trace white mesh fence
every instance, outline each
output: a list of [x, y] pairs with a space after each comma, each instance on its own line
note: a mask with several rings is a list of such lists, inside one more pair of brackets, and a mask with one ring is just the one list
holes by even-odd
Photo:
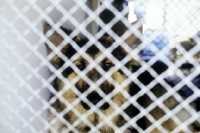
[[121, 0], [87, 0], [68, 1], [60, 0], [45, 0], [41, 1], [37, 0], [0, 0], [0, 133], [43, 133], [47, 132], [54, 133], [98, 132], [105, 133], [123, 132], [127, 133], [144, 132], [148, 133], [167, 132], [177, 133], [180, 132], [200, 132], [200, 72], [199, 68], [200, 56], [200, 26], [199, 28], [200, 19], [199, 15], [200, 9], [200, 3], [195, 0], [179, 1], [169, 1], [161, 0], [157, 1], [149, 0], [135, 0], [131, 1]]

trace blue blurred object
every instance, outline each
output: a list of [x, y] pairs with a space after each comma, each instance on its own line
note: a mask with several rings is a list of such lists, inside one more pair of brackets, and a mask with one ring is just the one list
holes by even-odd
[[[151, 45], [154, 45], [159, 51], [161, 50], [169, 44], [168, 38], [161, 34], [156, 34], [157, 36], [147, 46], [142, 50], [141, 50], [139, 54], [142, 59], [146, 62], [147, 62], [153, 58], [153, 57], [157, 55], [151, 49]], [[168, 69], [170, 69], [168, 65], [163, 62], [161, 58], [160, 60], [157, 60], [151, 67], [159, 74], [167, 70]], [[164, 78], [164, 80], [172, 87], [176, 86], [182, 79], [175, 75], [167, 77]], [[192, 88], [190, 88], [186, 85], [185, 85], [181, 87], [179, 91], [185, 98], [189, 97], [194, 94], [194, 92]], [[198, 88], [200, 89], [200, 74], [194, 78], [191, 82]], [[200, 111], [200, 97], [197, 97], [193, 102], [197, 111]], [[188, 69], [188, 70], [193, 68], [193, 65], [188, 63], [186, 63], [181, 65], [180, 69]], [[155, 33], [152, 31], [146, 31], [144, 34], [144, 40], [146, 39]], [[200, 37], [200, 32], [199, 33], [198, 31], [197, 36]], [[146, 75], [142, 73], [142, 74], [145, 79]], [[167, 53], [167, 57], [169, 58], [169, 54], [171, 53]], [[192, 65], [192, 68], [191, 67]]]
[[[149, 44], [149, 45], [142, 50], [141, 49], [140, 56], [143, 60], [147, 62], [148, 61], [154, 56], [155, 56], [155, 54], [151, 49], [151, 45], [153, 44], [159, 51], [161, 50], [168, 45], [169, 41], [168, 41], [167, 37], [163, 36], [165, 35], [159, 34], [160, 35], [156, 36], [154, 40], [150, 43]], [[153, 33], [154, 35], [154, 32], [152, 31], [146, 31], [144, 34], [144, 40], [149, 38]], [[167, 53], [167, 57], [169, 57], [169, 53]]]

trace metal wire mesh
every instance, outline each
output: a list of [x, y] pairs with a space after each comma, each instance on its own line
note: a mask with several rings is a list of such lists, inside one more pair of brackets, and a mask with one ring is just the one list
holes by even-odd
[[136, 0], [132, 1], [120, 0], [104, 0], [94, 1], [90, 0], [66, 1], [60, 0], [54, 1], [50, 1], [2, 0], [0, 4], [0, 121], [0, 133], [39, 133], [50, 132], [54, 133], [81, 132], [103, 132], [101, 133], [123, 132], [127, 133], [132, 132], [150, 132], [154, 133], [161, 132], [200, 132], [200, 126], [199, 116], [200, 106], [200, 73], [199, 67], [200, 57], [200, 36], [198, 32], [200, 30], [199, 23], [200, 19], [199, 12], [200, 3], [196, 0], [178, 1], [167, 1], [163, 0], [155, 1]]

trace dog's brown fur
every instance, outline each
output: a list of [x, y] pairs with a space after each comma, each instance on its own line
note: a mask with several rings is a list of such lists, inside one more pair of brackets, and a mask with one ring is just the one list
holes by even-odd
[[[90, 86], [88, 84], [83, 78], [79, 78], [77, 82], [73, 83], [79, 75], [77, 71], [73, 70], [73, 68], [69, 66], [69, 67], [64, 69], [62, 73], [63, 77], [69, 82], [73, 84], [72, 87], [67, 87], [67, 84], [62, 79], [56, 78], [53, 84], [56, 90], [61, 93], [62, 98], [58, 98], [52, 105], [58, 114], [62, 113], [67, 108], [68, 104], [73, 104], [78, 98], [79, 100], [74, 106], [72, 110], [68, 110], [63, 114], [63, 118], [64, 122], [58, 119], [53, 111], [50, 111], [50, 123], [52, 127], [49, 132], [55, 131], [61, 133], [69, 131], [66, 123], [73, 124], [81, 117], [76, 114], [73, 110], [76, 110], [81, 116], [89, 112], [90, 108], [86, 102], [79, 99], [79, 95], [87, 91]], [[116, 83], [112, 83], [105, 79], [103, 83], [97, 88], [93, 91], [86, 97], [90, 100], [95, 99], [95, 96], [100, 97], [104, 97], [99, 95], [97, 90], [101, 90], [105, 95], [112, 93], [115, 88], [114, 85], [115, 84], [121, 85], [128, 78], [122, 70], [114, 70], [112, 69], [115, 65], [111, 59], [107, 57], [96, 63], [104, 70], [102, 71], [108, 72], [112, 71], [111, 78]], [[70, 60], [73, 55], [77, 53], [71, 44], [67, 44], [61, 48], [61, 53], [67, 60], [63, 59], [60, 55], [55, 54], [51, 60], [52, 65], [58, 70], [62, 67], [67, 61], [73, 63], [74, 67], [76, 66], [80, 71], [84, 70], [91, 63], [82, 56], [78, 57], [72, 61]], [[50, 36], [48, 32], [50, 29], [53, 30], [49, 24], [45, 24], [45, 32], [49, 39], [54, 45], [54, 46], [47, 45], [48, 50], [49, 54], [53, 54], [53, 47], [58, 47], [65, 38], [56, 32], [53, 32]], [[98, 57], [103, 54], [96, 45], [92, 45], [85, 51], [88, 56], [95, 62]], [[114, 103], [120, 108], [128, 99], [120, 92], [113, 94], [110, 100]], [[100, 111], [104, 117], [110, 116], [116, 110], [113, 106], [108, 103], [104, 103], [103, 105], [99, 107], [98, 111]], [[95, 126], [99, 124], [103, 119], [98, 112], [92, 112], [85, 118], [88, 122]], [[94, 83], [104, 76], [94, 68], [84, 75]], [[119, 61], [126, 57], [127, 53], [120, 45], [112, 51], [113, 57]], [[104, 36], [98, 39], [98, 41], [105, 49], [111, 47], [114, 42], [113, 38], [109, 36]], [[118, 115], [114, 115], [110, 122], [117, 127], [121, 127], [127, 122], [119, 113]], [[73, 40], [79, 47], [83, 47], [89, 42], [88, 38], [84, 37], [74, 36]], [[139, 90], [138, 86], [132, 83], [120, 89], [127, 91], [131, 95], [138, 92]], [[131, 58], [125, 65], [126, 68], [132, 72], [139, 67], [138, 62]], [[75, 129], [80, 132], [87, 132], [91, 129], [84, 121], [81, 121], [76, 125]], [[138, 114], [138, 110], [131, 104], [124, 110], [129, 117], [134, 116]], [[104, 123], [98, 130], [103, 133], [110, 133], [114, 132], [113, 128], [108, 124]], [[131, 45], [134, 41], [138, 42], [138, 38], [132, 35], [124, 41]], [[71, 31], [67, 29], [61, 27], [67, 36], [71, 34]]]
[[[174, 117], [176, 117], [182, 122], [184, 122], [189, 119], [192, 115], [189, 111], [183, 108], [174, 115], [175, 116], [170, 117], [160, 124], [167, 132], [171, 132], [176, 128], [179, 126], [174, 120]], [[157, 121], [166, 115], [169, 112], [162, 108], [163, 107], [158, 105], [152, 109], [149, 113], [153, 118], [156, 122]], [[174, 96], [170, 96], [167, 98], [162, 102], [164, 106], [168, 108], [170, 110], [172, 110], [179, 106], [181, 107], [180, 103], [177, 100]], [[159, 84], [156, 85], [156, 86], [151, 89], [151, 91], [155, 97], [159, 98], [163, 96], [168, 90], [161, 85]], [[199, 129], [200, 125], [198, 121], [193, 121], [195, 122], [192, 122], [185, 128], [189, 131], [194, 132], [198, 132], [200, 131]], [[142, 97], [143, 103], [143, 107], [146, 108], [150, 106], [152, 103], [156, 104], [154, 102], [149, 96], [145, 95], [143, 96]], [[152, 133], [162, 133], [163, 131], [155, 127], [151, 132]], [[154, 124], [155, 123], [150, 122], [146, 117], [146, 119], [145, 121], [147, 128]], [[195, 110], [193, 105], [191, 103], [191, 108], [193, 108]], [[183, 133], [186, 131], [179, 131], [179, 133]], [[181, 96], [182, 94], [179, 92], [177, 93]], [[198, 120], [198, 119], [199, 118], [195, 119]]]

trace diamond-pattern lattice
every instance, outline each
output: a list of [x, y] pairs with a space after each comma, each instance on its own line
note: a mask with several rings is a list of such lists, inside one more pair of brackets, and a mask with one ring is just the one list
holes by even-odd
[[[49, 131], [53, 133], [77, 132], [88, 132], [92, 133], [100, 132], [104, 133], [121, 132], [129, 133], [130, 132], [170, 132], [174, 133], [183, 132], [198, 132], [200, 128], [199, 114], [200, 106], [200, 90], [199, 61], [200, 63], [199, 48], [200, 38], [198, 33], [199, 29], [199, 9], [195, 0], [174, 2], [161, 0], [156, 2], [154, 1], [98, 0], [65, 1], [61, 0], [56, 1], [50, 0], [39, 1], [35, 0], [31, 1], [23, 0], [19, 1], [15, 0], [1, 0], [0, 5], [0, 125], [0, 133], [44, 133]], [[131, 24], [128, 20], [132, 20], [133, 10], [139, 19]], [[185, 39], [186, 35], [190, 39]]]

